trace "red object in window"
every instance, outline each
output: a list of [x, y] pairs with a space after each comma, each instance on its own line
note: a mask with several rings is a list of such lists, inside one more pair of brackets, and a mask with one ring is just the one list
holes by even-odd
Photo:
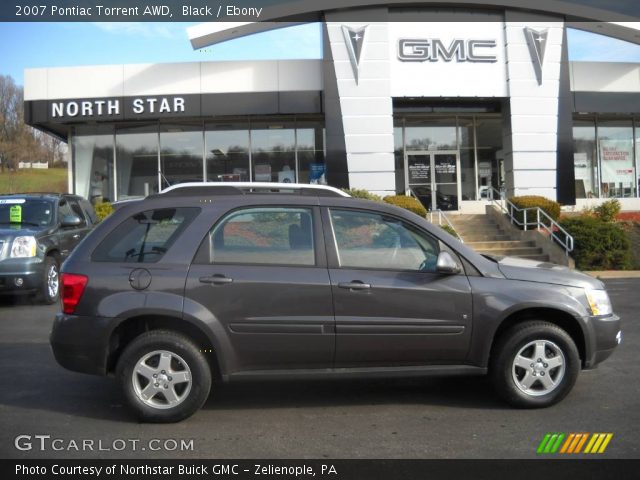
[[68, 273], [61, 273], [61, 279], [62, 289], [61, 294], [61, 298], [64, 314], [73, 314], [77, 305], [81, 298], [89, 278], [84, 275]]

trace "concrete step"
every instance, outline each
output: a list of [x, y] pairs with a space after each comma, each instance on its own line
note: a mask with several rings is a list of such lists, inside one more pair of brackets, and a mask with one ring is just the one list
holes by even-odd
[[482, 241], [470, 242], [468, 241], [464, 243], [470, 247], [477, 250], [497, 248], [507, 248], [530, 247], [535, 247], [535, 242], [530, 241], [510, 240], [503, 241]]
[[459, 233], [465, 243], [481, 242], [502, 241], [512, 241], [511, 237], [507, 235], [500, 235], [496, 234], [490, 235], [482, 235], [470, 234], [466, 235]]
[[497, 235], [504, 235], [508, 234], [503, 230], [498, 228], [458, 228], [454, 227], [456, 231], [462, 235], [488, 236]]
[[532, 255], [539, 255], [543, 254], [542, 248], [536, 247], [517, 247], [515, 248], [487, 248], [477, 249], [478, 252], [483, 253], [499, 256], [511, 256], [522, 257]]

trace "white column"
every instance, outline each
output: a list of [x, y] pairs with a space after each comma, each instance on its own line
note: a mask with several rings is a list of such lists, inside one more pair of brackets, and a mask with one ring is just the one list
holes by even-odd
[[[508, 195], [541, 195], [556, 200], [557, 133], [560, 66], [564, 23], [554, 18], [541, 18], [531, 21], [505, 21], [505, 34], [507, 58], [507, 80], [510, 98], [509, 105], [509, 121], [505, 130], [504, 146], [505, 154], [505, 174]], [[538, 83], [534, 65], [524, 32], [527, 27], [539, 31], [548, 31], [542, 69], [542, 83]]]
[[[383, 196], [395, 193], [395, 173], [393, 127], [393, 110], [390, 89], [390, 70], [387, 22], [331, 22], [331, 15], [327, 14], [326, 21], [330, 45], [336, 73], [346, 148], [350, 188], [365, 189]], [[358, 71], [358, 81], [356, 81], [342, 29], [342, 25], [356, 29], [367, 25]]]

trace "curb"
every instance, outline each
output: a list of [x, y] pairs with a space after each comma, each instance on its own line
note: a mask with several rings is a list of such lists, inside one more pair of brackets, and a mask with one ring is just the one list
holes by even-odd
[[634, 278], [640, 278], [640, 271], [634, 270], [636, 271], [615, 271], [585, 271], [584, 273], [597, 278], [604, 279]]

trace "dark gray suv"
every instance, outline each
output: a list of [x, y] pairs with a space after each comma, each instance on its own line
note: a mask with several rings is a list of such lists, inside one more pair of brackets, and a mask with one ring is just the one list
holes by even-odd
[[560, 401], [572, 388], [581, 369], [590, 369], [608, 357], [621, 340], [620, 320], [614, 313], [601, 281], [550, 263], [482, 256], [417, 215], [386, 204], [348, 198], [337, 189], [296, 185], [223, 184], [219, 185], [179, 185], [145, 199], [125, 204], [96, 228], [62, 266], [63, 312], [57, 315], [50, 340], [57, 362], [70, 370], [100, 375], [115, 374], [122, 384], [127, 401], [144, 421], [174, 422], [192, 415], [207, 399], [212, 383], [258, 378], [309, 378], [449, 374], [489, 374], [499, 394], [515, 407], [545, 407]]

